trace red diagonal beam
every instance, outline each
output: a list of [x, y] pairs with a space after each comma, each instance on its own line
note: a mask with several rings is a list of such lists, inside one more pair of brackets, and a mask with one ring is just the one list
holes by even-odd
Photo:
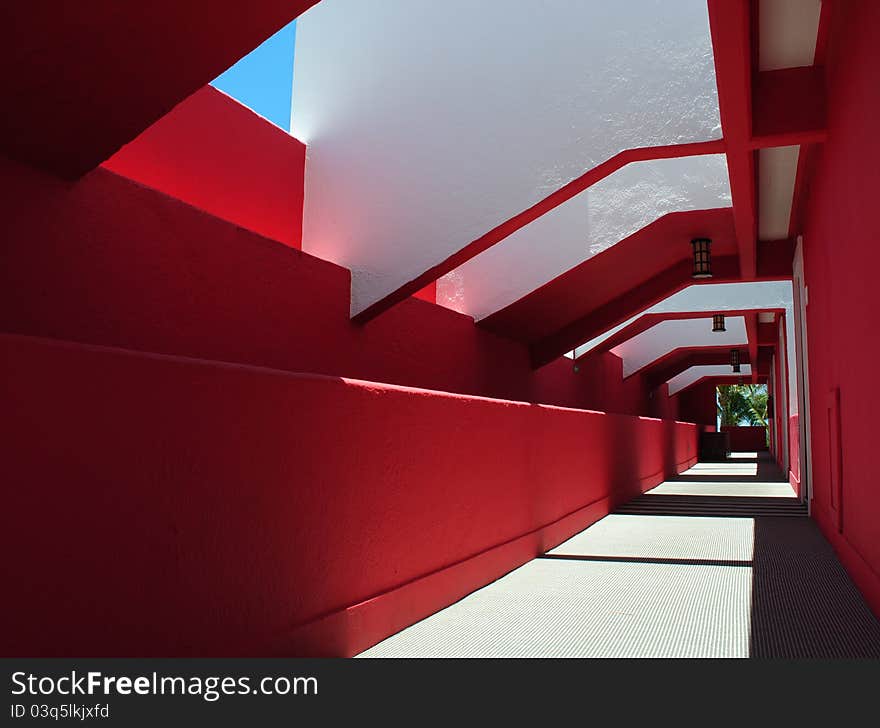
[[[653, 277], [638, 287], [620, 296], [574, 321], [552, 334], [533, 344], [530, 348], [533, 367], [537, 368], [545, 365], [557, 358], [673, 294], [692, 284], [701, 283], [692, 278], [692, 261], [683, 260]], [[731, 282], [739, 280], [738, 260], [736, 256], [724, 256], [713, 260], [714, 277], [704, 282]]]
[[751, 38], [750, 8], [748, 0], [708, 0], [709, 17], [713, 46], [722, 130], [727, 147], [727, 161], [734, 211], [735, 225], [740, 254], [740, 267], [744, 279], [755, 275], [757, 229], [755, 169], [752, 141]]
[[722, 313], [729, 318], [764, 312], [782, 313], [784, 309], [778, 308], [762, 308], [758, 309], [719, 309], [715, 311], [675, 311], [644, 314], [635, 321], [606, 339], [594, 348], [578, 357], [579, 361], [599, 353], [611, 350], [647, 330], [658, 323], [668, 320], [679, 320], [700, 318], [711, 319], [714, 313]]
[[0, 95], [5, 103], [0, 119], [0, 153], [73, 180], [96, 167], [169, 111], [314, 4], [318, 0], [259, 0], [252, 2], [221, 0], [90, 0], [84, 2], [33, 0], [0, 3], [0, 45], [4, 72], [0, 75]]
[[[714, 381], [715, 385], [730, 385], [741, 384], [743, 379], [743, 375], [708, 375], [702, 377], [670, 396], [677, 396], [707, 381]], [[763, 375], [758, 377], [757, 383], [762, 384], [768, 384], [769, 377]]]
[[721, 153], [726, 149], [722, 140], [704, 142], [637, 148], [623, 151], [560, 188], [539, 202], [504, 222], [430, 268], [416, 278], [404, 284], [352, 317], [355, 323], [365, 323], [486, 250], [492, 247], [541, 216], [559, 206], [629, 163], [658, 159], [676, 158]]
[[691, 261], [683, 260], [669, 267], [640, 285], [583, 315], [561, 328], [530, 345], [533, 366], [537, 368], [548, 363], [632, 317], [687, 286], [714, 283], [766, 280], [790, 280], [792, 273], [791, 240], [785, 240], [761, 243], [756, 275], [745, 278], [739, 274], [739, 256], [725, 255], [713, 260], [714, 278], [701, 281], [694, 280], [691, 276]]
[[[655, 388], [694, 366], [728, 364], [730, 357], [731, 345], [721, 346], [683, 347], [674, 349], [659, 359], [643, 368], [641, 372], [648, 382], [651, 388]], [[741, 357], [741, 364], [751, 364], [751, 358], [747, 354]]]
[[767, 147], [823, 143], [827, 137], [825, 81], [824, 67], [800, 67], [760, 72], [754, 75], [751, 148], [758, 149]]

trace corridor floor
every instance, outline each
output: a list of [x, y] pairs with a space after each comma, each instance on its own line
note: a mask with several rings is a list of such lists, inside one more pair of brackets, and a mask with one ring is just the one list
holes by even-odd
[[880, 657], [880, 626], [789, 486], [766, 457], [740, 453], [723, 463], [703, 463], [653, 489], [545, 554], [448, 607], [361, 653], [362, 657]]

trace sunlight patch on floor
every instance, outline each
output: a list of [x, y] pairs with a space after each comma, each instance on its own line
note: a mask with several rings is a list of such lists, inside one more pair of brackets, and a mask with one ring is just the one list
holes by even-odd
[[690, 565], [567, 560], [539, 558], [445, 609], [361, 653], [361, 657], [571, 657], [748, 657], [749, 650], [752, 570], [749, 566]]
[[611, 514], [547, 553], [551, 555], [589, 555], [594, 556], [695, 559], [716, 560], [751, 560], [753, 553], [754, 521], [749, 518], [732, 518]]
[[667, 481], [646, 492], [646, 495], [716, 496], [729, 497], [795, 498], [796, 494], [789, 483], [785, 482], [721, 482], [723, 483]]

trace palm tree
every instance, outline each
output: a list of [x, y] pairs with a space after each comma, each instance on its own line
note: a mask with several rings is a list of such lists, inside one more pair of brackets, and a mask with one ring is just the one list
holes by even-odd
[[767, 426], [767, 392], [766, 385], [742, 384], [744, 385], [722, 385], [718, 387], [718, 395], [717, 402], [721, 425], [738, 426], [736, 425]]
[[747, 390], [743, 393], [748, 403], [750, 415], [749, 420], [753, 426], [761, 426], [766, 427], [768, 423], [768, 414], [767, 410], [768, 394], [766, 385], [759, 385], [752, 384], [748, 385], [741, 385]]

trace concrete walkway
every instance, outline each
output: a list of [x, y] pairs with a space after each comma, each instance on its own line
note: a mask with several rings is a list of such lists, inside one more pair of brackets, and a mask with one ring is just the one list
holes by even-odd
[[789, 486], [768, 459], [745, 453], [724, 463], [702, 464], [661, 485], [543, 555], [445, 609], [391, 637], [361, 654], [365, 657], [880, 657], [880, 626]]

